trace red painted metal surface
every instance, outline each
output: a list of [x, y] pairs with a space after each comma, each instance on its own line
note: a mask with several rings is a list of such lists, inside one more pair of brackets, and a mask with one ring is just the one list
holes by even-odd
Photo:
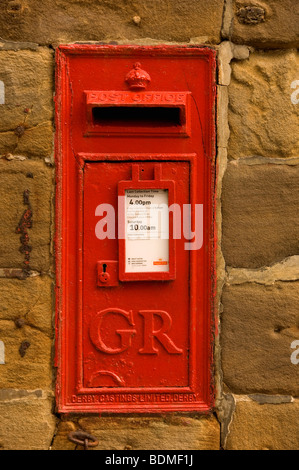
[[[56, 324], [57, 408], [59, 412], [122, 412], [209, 411], [213, 406], [213, 303], [215, 287], [215, 247], [214, 224], [215, 200], [215, 143], [214, 124], [215, 88], [215, 52], [207, 48], [164, 46], [144, 47], [138, 46], [70, 45], [60, 47], [57, 54], [56, 103], [56, 247], [57, 284], [56, 289]], [[98, 205], [111, 204], [118, 218], [123, 216], [117, 200], [128, 189], [159, 189], [168, 191], [168, 204], [177, 204], [183, 211], [184, 205], [191, 204], [193, 224], [195, 204], [203, 206], [203, 244], [199, 250], [186, 250], [186, 239], [174, 239], [170, 222], [169, 269], [165, 272], [126, 273], [124, 261], [126, 247], [124, 239], [112, 238], [99, 239], [95, 234], [95, 228], [100, 219], [96, 214]]]

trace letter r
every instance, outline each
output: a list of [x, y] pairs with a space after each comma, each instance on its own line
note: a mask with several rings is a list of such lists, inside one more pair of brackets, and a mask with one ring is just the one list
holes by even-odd
[[[181, 354], [183, 353], [182, 349], [177, 348], [174, 343], [167, 334], [171, 328], [172, 324], [172, 320], [170, 315], [164, 311], [156, 311], [139, 311], [139, 313], [144, 319], [144, 343], [143, 347], [139, 351], [140, 354], [158, 354], [159, 350], [154, 347], [154, 339], [158, 340], [159, 342], [169, 354]], [[154, 322], [155, 317], [160, 317], [162, 322], [162, 326], [159, 330], [155, 330]]]

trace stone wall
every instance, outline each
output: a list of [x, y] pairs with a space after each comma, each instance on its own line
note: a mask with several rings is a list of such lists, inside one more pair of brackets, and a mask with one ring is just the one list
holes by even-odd
[[[299, 345], [299, 312], [299, 139], [298, 135], [299, 87], [299, 5], [297, 0], [249, 0], [43, 0], [2, 0], [0, 7], [0, 172], [1, 238], [0, 261], [0, 449], [75, 449], [66, 437], [70, 431], [81, 428], [99, 438], [99, 449], [297, 449], [299, 445], [299, 366], [296, 351]], [[53, 257], [54, 179], [54, 52], [58, 44], [89, 41], [148, 44], [202, 44], [218, 50], [217, 169], [218, 292], [217, 304], [219, 331], [215, 346], [216, 401], [214, 410], [209, 415], [187, 414], [115, 417], [60, 416], [55, 413], [54, 322], [55, 317], [53, 288], [55, 281]]]

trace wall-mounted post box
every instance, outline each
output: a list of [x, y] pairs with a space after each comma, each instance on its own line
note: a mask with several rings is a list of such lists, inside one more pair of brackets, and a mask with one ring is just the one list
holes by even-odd
[[215, 151], [215, 52], [207, 48], [166, 46], [144, 47], [138, 46], [71, 45], [59, 47], [57, 58], [56, 124], [57, 128], [56, 153], [57, 177], [56, 205], [57, 339], [56, 355], [57, 377], [57, 407], [60, 412], [148, 412], [210, 410], [213, 404], [212, 354], [213, 346], [214, 249]]

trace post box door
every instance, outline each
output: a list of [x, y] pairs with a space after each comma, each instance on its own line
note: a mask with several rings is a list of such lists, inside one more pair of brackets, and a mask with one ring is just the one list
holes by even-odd
[[[189, 162], [165, 162], [161, 164], [152, 162], [139, 162], [131, 163], [87, 163], [84, 173], [84, 193], [83, 294], [83, 386], [90, 388], [108, 387], [143, 388], [189, 387], [189, 344], [190, 340], [189, 295], [189, 252], [184, 249], [185, 239], [175, 239], [173, 260], [169, 256], [169, 239], [156, 238], [156, 233], [163, 222], [158, 220], [159, 216], [155, 217], [155, 204], [168, 204], [168, 189], [159, 189], [159, 183], [171, 182], [180, 209], [189, 203]], [[125, 211], [129, 209], [129, 217], [126, 224], [126, 240], [134, 243], [130, 253], [126, 254], [126, 247], [119, 249], [118, 233], [113, 233], [114, 212], [118, 216], [119, 182], [130, 182], [132, 175], [132, 167], [136, 167], [140, 173], [139, 183], [147, 182], [153, 188], [130, 189], [125, 197]], [[126, 268], [136, 277], [126, 281], [118, 282], [118, 273], [121, 259], [130, 256]], [[165, 275], [171, 267], [169, 263], [175, 263], [171, 280], [152, 280], [151, 275]], [[161, 168], [161, 179], [158, 183], [154, 178], [154, 172], [157, 165]], [[106, 232], [97, 233], [107, 220], [107, 238], [101, 239]], [[153, 213], [151, 218], [146, 216], [151, 208]], [[99, 277], [104, 271], [109, 279]], [[139, 274], [144, 275], [144, 280], [139, 280]], [[167, 217], [166, 212], [160, 216]], [[96, 212], [103, 215], [97, 217]], [[115, 274], [117, 279], [113, 282]]]

